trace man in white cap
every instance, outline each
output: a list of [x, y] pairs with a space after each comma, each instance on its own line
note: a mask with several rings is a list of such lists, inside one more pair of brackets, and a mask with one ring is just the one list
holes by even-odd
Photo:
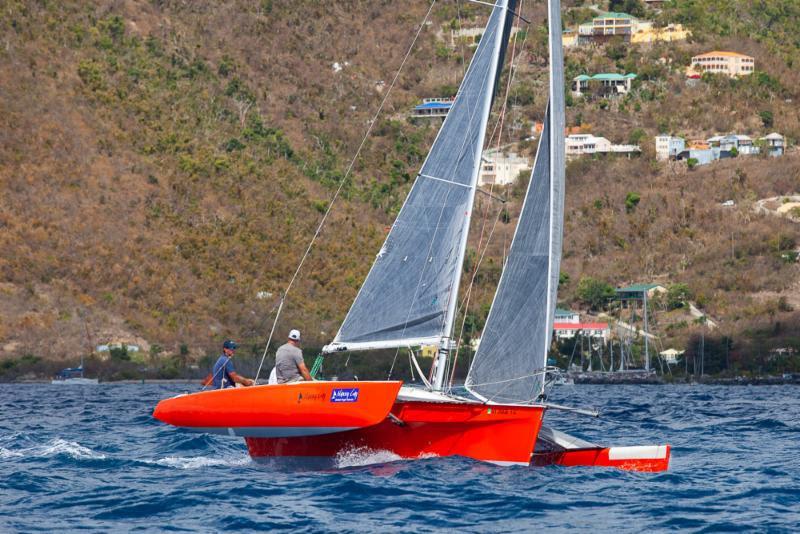
[[311, 381], [312, 378], [304, 362], [302, 352], [300, 348], [300, 332], [294, 328], [289, 334], [287, 343], [278, 348], [276, 355], [275, 369], [278, 384], [302, 380]]

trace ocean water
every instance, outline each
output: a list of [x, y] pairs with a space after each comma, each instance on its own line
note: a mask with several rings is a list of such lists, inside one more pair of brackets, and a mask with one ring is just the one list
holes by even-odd
[[195, 434], [169, 427], [153, 420], [150, 413], [158, 400], [186, 390], [186, 385], [109, 385], [68, 387], [43, 385], [0, 385], [0, 532], [73, 531], [243, 531], [290, 530], [347, 532], [426, 531], [525, 532], [540, 528], [554, 531], [633, 532], [671, 530], [796, 532], [800, 527], [800, 388], [793, 386], [735, 387], [707, 386], [563, 386], [552, 391], [552, 402], [601, 408], [599, 420], [551, 410], [545, 420], [551, 426], [601, 443], [619, 445], [671, 443], [673, 454], [669, 472], [652, 474], [634, 473], [611, 469], [498, 467], [462, 458], [429, 458], [407, 462], [387, 453], [363, 451], [338, 458], [338, 468], [318, 471], [270, 467], [250, 461], [242, 439]]

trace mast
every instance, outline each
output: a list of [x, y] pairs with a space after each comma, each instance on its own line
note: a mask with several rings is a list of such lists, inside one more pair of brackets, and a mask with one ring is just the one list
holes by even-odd
[[[445, 328], [434, 363], [434, 379], [432, 383], [433, 389], [439, 391], [443, 389], [445, 379], [447, 363], [450, 351], [461, 277], [459, 274], [454, 280], [445, 320]], [[509, 17], [505, 15], [502, 19], [500, 30], [495, 32], [495, 48], [501, 52], [493, 57], [490, 71], [499, 74], [504, 49], [504, 45], [509, 33], [506, 28], [509, 22]], [[474, 190], [477, 186], [477, 182], [481, 167], [481, 160], [483, 149], [483, 138], [481, 143], [475, 146], [474, 157], [478, 164], [474, 166], [471, 181], [473, 185], [473, 194], [469, 200], [465, 226], [468, 230], [474, 205]], [[469, 231], [464, 231], [461, 237], [457, 264], [460, 271], [463, 266], [469, 235]], [[494, 98], [495, 86], [484, 94], [484, 106], [490, 110]], [[488, 113], [481, 117], [480, 130], [485, 138], [489, 115]], [[507, 0], [503, 0], [496, 5], [505, 10], [509, 9]]]
[[541, 397], [545, 387], [544, 373], [552, 336], [562, 243], [565, 163], [564, 138], [564, 84], [562, 38], [559, 0], [548, 0], [550, 64], [549, 102], [530, 180], [505, 266], [485, 325], [478, 350], [472, 362], [466, 383], [467, 388], [473, 395], [486, 401], [510, 403], [530, 403]]

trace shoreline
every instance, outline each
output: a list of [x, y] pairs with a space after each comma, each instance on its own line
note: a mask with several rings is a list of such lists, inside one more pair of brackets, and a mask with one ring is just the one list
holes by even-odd
[[[796, 374], [786, 377], [777, 376], [724, 378], [708, 377], [700, 379], [670, 378], [665, 378], [659, 375], [653, 376], [615, 376], [611, 373], [604, 376], [589, 376], [585, 375], [573, 377], [576, 385], [710, 385], [743, 386], [790, 385], [800, 385], [800, 374]], [[201, 379], [124, 379], [120, 380], [99, 381], [99, 385], [124, 385], [183, 384], [200, 386]], [[0, 385], [12, 385], [51, 384], [51, 379], [27, 379], [15, 381], [0, 381]]]

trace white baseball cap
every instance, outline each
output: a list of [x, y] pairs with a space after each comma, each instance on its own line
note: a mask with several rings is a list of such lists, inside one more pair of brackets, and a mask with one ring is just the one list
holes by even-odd
[[301, 336], [300, 335], [300, 331], [296, 329], [292, 329], [287, 337], [291, 340], [299, 341]]

